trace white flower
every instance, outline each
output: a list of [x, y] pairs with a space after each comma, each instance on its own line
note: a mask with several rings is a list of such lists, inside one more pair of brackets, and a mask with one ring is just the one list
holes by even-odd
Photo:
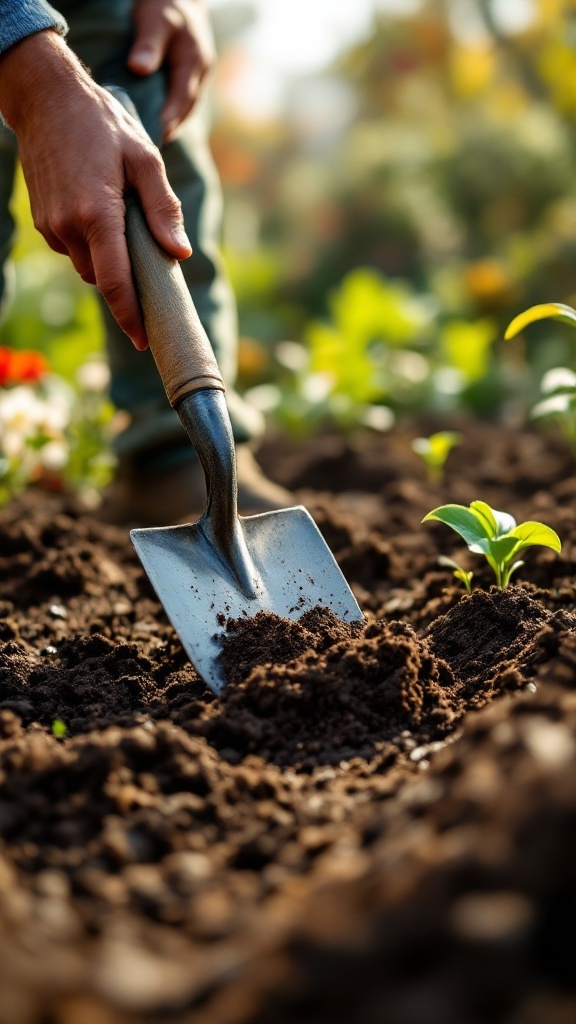
[[43, 401], [39, 400], [34, 390], [27, 386], [24, 385], [0, 392], [0, 432], [3, 436], [7, 433], [16, 433], [28, 439], [36, 433], [44, 415]]
[[60, 470], [67, 464], [69, 452], [68, 447], [65, 442], [58, 440], [52, 440], [42, 446], [38, 453], [41, 465], [50, 470]]
[[8, 430], [0, 432], [0, 449], [3, 455], [10, 461], [22, 458], [26, 450], [26, 437], [19, 431]]

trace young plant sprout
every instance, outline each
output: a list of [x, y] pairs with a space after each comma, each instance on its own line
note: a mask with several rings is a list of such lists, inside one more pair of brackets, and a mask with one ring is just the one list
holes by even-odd
[[474, 575], [473, 571], [466, 570], [451, 558], [441, 555], [438, 559], [438, 564], [448, 568], [452, 568], [454, 577], [463, 583], [469, 595], [472, 593], [472, 580]]
[[[474, 553], [483, 554], [494, 573], [497, 587], [504, 589], [508, 584], [513, 573], [525, 563], [516, 556], [525, 548], [536, 545], [550, 548], [558, 553], [561, 551], [561, 542], [557, 534], [549, 527], [533, 520], [517, 525], [515, 519], [507, 513], [496, 511], [483, 501], [473, 501], [469, 507], [454, 504], [443, 505], [433, 510], [424, 517], [423, 522], [433, 520], [444, 523], [454, 529], [466, 542], [470, 551]], [[464, 578], [465, 571], [456, 565], [456, 574], [470, 589], [470, 581]]]
[[425, 464], [429, 483], [437, 483], [441, 480], [445, 463], [452, 448], [460, 444], [461, 438], [459, 433], [451, 431], [441, 431], [426, 437], [418, 437], [412, 441], [412, 450], [421, 457]]
[[68, 728], [64, 721], [60, 719], [54, 719], [51, 726], [52, 732], [55, 738], [60, 739], [65, 739], [68, 733]]

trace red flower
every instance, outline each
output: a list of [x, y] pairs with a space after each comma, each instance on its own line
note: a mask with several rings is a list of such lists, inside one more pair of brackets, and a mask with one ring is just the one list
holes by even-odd
[[32, 350], [17, 350], [0, 346], [0, 386], [23, 383], [34, 383], [41, 379], [49, 370], [49, 366], [45, 357], [39, 352]]
[[11, 356], [12, 355], [11, 350], [4, 347], [0, 347], [0, 386], [5, 385], [9, 379], [9, 371]]

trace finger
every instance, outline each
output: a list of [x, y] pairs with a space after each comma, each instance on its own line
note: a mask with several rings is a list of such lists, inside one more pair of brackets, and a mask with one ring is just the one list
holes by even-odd
[[148, 225], [156, 241], [170, 254], [179, 260], [188, 258], [192, 252], [192, 248], [184, 228], [180, 202], [169, 185], [162, 160], [158, 155], [157, 159], [143, 163], [141, 157], [135, 165], [127, 161], [126, 168], [127, 181], [138, 191]]
[[135, 4], [133, 19], [136, 32], [136, 36], [127, 59], [127, 64], [130, 70], [137, 74], [148, 75], [158, 70], [163, 64], [173, 31], [171, 24], [163, 17], [161, 8], [157, 4], [147, 3]]
[[79, 240], [78, 243], [69, 243], [67, 251], [73, 265], [80, 277], [87, 283], [92, 285], [96, 285], [96, 277], [90, 251], [87, 245]]
[[97, 287], [109, 307], [112, 314], [121, 328], [131, 339], [137, 349], [144, 350], [148, 343], [134, 284], [124, 232], [123, 221], [119, 231], [117, 222], [108, 222], [99, 232], [89, 240], [91, 257]]
[[198, 100], [201, 84], [206, 74], [207, 69], [197, 54], [196, 60], [191, 64], [189, 50], [175, 44], [170, 49], [170, 72], [168, 93], [161, 112], [161, 121], [164, 131], [165, 140], [172, 135], [177, 128], [191, 111]]

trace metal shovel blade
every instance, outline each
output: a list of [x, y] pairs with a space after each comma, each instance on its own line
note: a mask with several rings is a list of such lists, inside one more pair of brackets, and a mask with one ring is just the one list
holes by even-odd
[[220, 694], [226, 685], [219, 660], [224, 619], [253, 616], [261, 609], [289, 619], [297, 619], [306, 611], [317, 606], [328, 607], [343, 621], [358, 621], [363, 619], [362, 613], [341, 571], [315, 523], [304, 507], [297, 507], [241, 518], [239, 522], [254, 569], [254, 596], [248, 597], [238, 583], [230, 567], [210, 541], [203, 526], [203, 520], [191, 525], [131, 530], [131, 539], [155, 590], [194, 667], [215, 694]]

